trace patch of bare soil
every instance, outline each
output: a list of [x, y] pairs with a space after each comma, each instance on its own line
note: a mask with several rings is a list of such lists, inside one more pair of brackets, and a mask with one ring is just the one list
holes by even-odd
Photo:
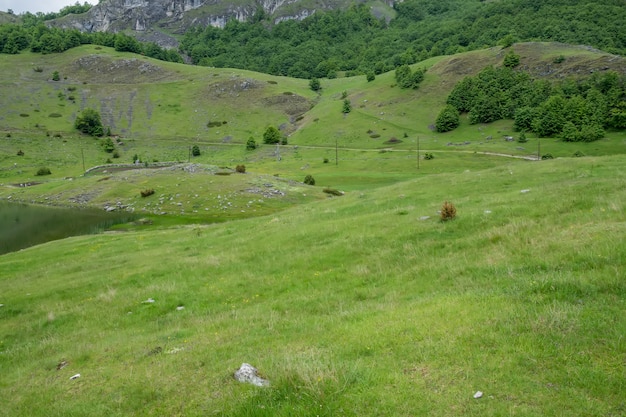
[[297, 116], [306, 113], [311, 107], [311, 103], [305, 98], [301, 96], [293, 94], [283, 94], [264, 98], [263, 101], [264, 105], [270, 107], [279, 108], [285, 113], [291, 116]]
[[123, 59], [113, 60], [107, 57], [96, 55], [87, 55], [76, 60], [72, 65], [75, 70], [89, 77], [92, 82], [105, 83], [119, 83], [126, 84], [161, 81], [176, 78], [173, 73], [142, 59]]
[[230, 97], [238, 97], [241, 93], [259, 88], [263, 85], [258, 81], [253, 79], [234, 77], [231, 79], [214, 83], [208, 86], [208, 95], [215, 98]]

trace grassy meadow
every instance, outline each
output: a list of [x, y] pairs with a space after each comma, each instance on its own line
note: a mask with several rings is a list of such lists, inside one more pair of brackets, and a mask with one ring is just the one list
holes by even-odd
[[[626, 285], [623, 279], [626, 187], [623, 156], [535, 162], [513, 161], [495, 168], [473, 172], [431, 175], [388, 186], [294, 207], [279, 214], [212, 225], [123, 232], [69, 238], [3, 256], [0, 337], [1, 388], [5, 402], [2, 415], [235, 415], [266, 416], [319, 415], [524, 415], [623, 415], [625, 382]], [[272, 385], [260, 389], [236, 382], [231, 375], [244, 362], [254, 364]], [[457, 219], [442, 223], [436, 213], [444, 199], [456, 203]], [[485, 393], [482, 399], [472, 399], [476, 390]]]
[[[99, 234], [58, 240], [0, 256], [0, 416], [519, 416], [626, 415], [626, 243], [626, 133], [610, 131], [602, 141], [575, 144], [529, 136], [527, 143], [507, 142], [502, 136], [515, 134], [511, 121], [471, 126], [465, 118], [458, 130], [440, 135], [429, 129], [455, 81], [503, 58], [498, 48], [426, 61], [427, 77], [418, 91], [398, 89], [390, 72], [368, 83], [364, 76], [323, 81], [320, 95], [310, 90], [307, 81], [232, 70], [183, 66], [86, 45], [63, 54], [2, 56], [0, 69], [0, 200], [64, 206], [119, 207], [146, 220]], [[113, 167], [96, 139], [80, 136], [71, 128], [75, 116], [84, 108], [95, 107], [119, 139], [117, 164], [130, 163], [135, 153], [144, 162], [130, 171]], [[518, 46], [527, 65], [561, 55], [576, 56], [580, 65], [603, 59], [605, 55], [562, 45]], [[234, 381], [233, 372], [244, 362], [254, 365], [271, 385], [259, 388]], [[249, 136], [260, 144], [267, 125], [281, 126], [289, 144], [245, 150]], [[457, 206], [456, 219], [442, 223], [438, 212], [446, 200]], [[341, 114], [344, 91], [353, 104], [350, 114]], [[189, 146], [198, 144], [202, 155], [190, 158]], [[35, 176], [41, 166], [50, 168], [52, 175]], [[328, 188], [346, 192], [337, 198], [323, 191]], [[306, 174], [315, 177], [315, 186], [302, 184]], [[49, 80], [54, 70], [62, 75], [59, 82]], [[535, 160], [548, 152], [556, 159]], [[243, 163], [246, 173], [234, 172]]]

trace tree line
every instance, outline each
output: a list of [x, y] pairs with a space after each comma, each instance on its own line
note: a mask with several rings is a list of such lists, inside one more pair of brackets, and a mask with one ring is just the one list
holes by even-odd
[[518, 41], [552, 41], [573, 44], [585, 44], [613, 53], [626, 54], [626, 9], [622, 0], [577, 1], [565, 0], [511, 0], [504, 2], [487, 2], [476, 0], [408, 0], [394, 4], [396, 16], [389, 21], [375, 17], [366, 5], [356, 5], [345, 9], [314, 14], [301, 21], [289, 20], [273, 25], [261, 11], [247, 22], [229, 21], [223, 29], [211, 27], [196, 27], [187, 31], [181, 42], [181, 51], [191, 57], [193, 63], [206, 66], [243, 68], [265, 73], [303, 78], [333, 78], [341, 72], [350, 75], [387, 72], [406, 64], [410, 65], [430, 57], [474, 50], [501, 44], [506, 46]]
[[541, 137], [558, 137], [566, 141], [593, 141], [604, 137], [606, 129], [626, 129], [626, 76], [612, 71], [594, 74], [584, 80], [566, 79], [554, 84], [544, 80], [533, 80], [527, 73], [513, 70], [510, 66], [496, 67], [491, 66], [482, 70], [479, 74], [465, 78], [457, 84], [447, 98], [447, 105], [437, 117], [436, 128], [441, 132], [452, 130], [459, 125], [459, 113], [467, 113], [469, 123], [488, 123], [503, 119], [514, 119], [514, 129], [523, 132], [533, 132]]
[[[194, 64], [207, 66], [241, 68], [270, 74], [304, 78], [332, 78], [339, 75], [378, 74], [416, 63], [429, 57], [475, 50], [500, 44], [505, 46], [522, 41], [548, 41], [588, 45], [616, 54], [626, 54], [626, 8], [623, 0], [511, 0], [504, 2], [491, 2], [479, 0], [406, 0], [394, 4], [395, 15], [392, 19], [377, 18], [366, 5], [354, 5], [344, 10], [317, 12], [301, 21], [287, 20], [274, 24], [271, 17], [260, 10], [245, 23], [232, 19], [222, 28], [196, 26], [187, 30], [181, 40], [180, 51], [164, 50], [157, 45], [136, 43], [124, 34], [90, 33], [49, 28], [43, 25], [49, 15], [21, 14], [22, 24], [0, 25], [0, 53], [16, 53], [28, 49], [44, 53], [60, 52], [83, 43], [91, 43], [144, 54], [158, 59], [181, 62], [180, 52], [189, 56]], [[64, 9], [59, 13], [80, 12], [85, 7], [78, 4]]]
[[145, 55], [160, 60], [183, 63], [182, 57], [177, 51], [165, 49], [154, 43], [143, 43], [130, 36], [123, 33], [108, 33], [104, 32], [84, 33], [74, 29], [63, 29], [46, 26], [41, 20], [36, 20], [33, 25], [24, 23], [18, 24], [6, 24], [0, 25], [0, 53], [9, 54], [17, 54], [26, 50], [41, 54], [59, 53], [83, 44], [89, 44], [112, 47], [121, 52], [132, 52]]

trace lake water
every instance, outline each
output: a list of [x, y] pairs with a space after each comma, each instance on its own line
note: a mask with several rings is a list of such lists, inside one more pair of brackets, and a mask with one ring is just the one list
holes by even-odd
[[0, 201], [0, 255], [50, 241], [78, 235], [97, 233], [107, 229], [114, 225], [128, 222], [135, 218], [134, 214], [123, 212], [106, 212], [102, 210], [92, 209], [63, 208], [22, 204]]

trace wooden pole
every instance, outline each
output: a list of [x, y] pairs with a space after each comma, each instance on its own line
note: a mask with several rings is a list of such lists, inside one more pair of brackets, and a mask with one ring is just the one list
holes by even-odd
[[418, 135], [417, 140], [417, 168], [419, 171], [420, 165], [420, 139]]

